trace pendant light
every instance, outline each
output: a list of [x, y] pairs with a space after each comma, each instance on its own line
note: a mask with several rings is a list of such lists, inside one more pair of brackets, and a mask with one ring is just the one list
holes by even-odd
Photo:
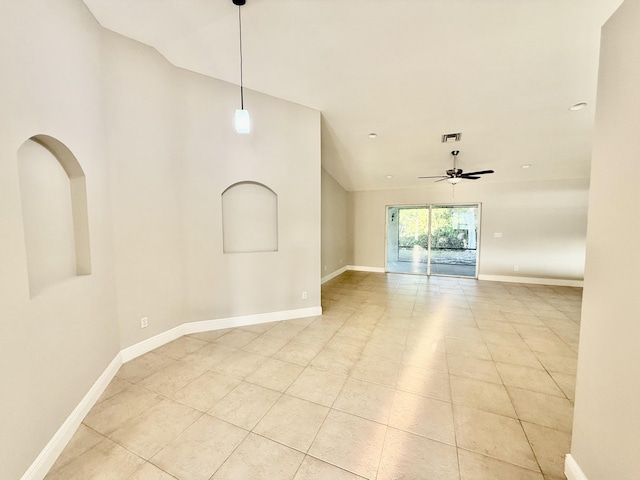
[[244, 109], [243, 74], [242, 36], [241, 6], [245, 4], [247, 0], [232, 0], [234, 5], [238, 5], [239, 36], [240, 67], [240, 89], [241, 109], [235, 109], [235, 128], [238, 133], [243, 134], [248, 134], [251, 130], [251, 122], [249, 112]]

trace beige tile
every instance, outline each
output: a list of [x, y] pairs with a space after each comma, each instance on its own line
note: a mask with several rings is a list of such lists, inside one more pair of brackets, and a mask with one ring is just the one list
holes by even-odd
[[448, 445], [392, 428], [388, 428], [381, 457], [377, 480], [411, 479], [450, 480], [455, 480], [459, 478], [456, 448]]
[[499, 320], [483, 318], [484, 319], [476, 319], [476, 323], [481, 330], [497, 332], [510, 333], [516, 333], [516, 331], [513, 327], [509, 322]]
[[446, 373], [448, 372], [447, 355], [444, 346], [444, 338], [442, 341], [442, 349], [437, 344], [432, 346], [432, 348], [426, 348], [408, 347], [403, 356], [402, 363], [408, 365], [424, 369], [434, 370]]
[[289, 323], [297, 325], [301, 325], [305, 327], [309, 326], [316, 318], [320, 318], [317, 316], [312, 316], [310, 317], [304, 317], [296, 318], [288, 320], [286, 321]]
[[100, 433], [106, 435], [112, 432], [131, 419], [136, 417], [158, 404], [162, 401], [163, 397], [155, 393], [133, 384], [130, 388], [94, 406], [84, 419], [83, 423]]
[[219, 373], [242, 380], [257, 370], [268, 358], [264, 356], [248, 352], [242, 350], [238, 350], [213, 367], [212, 370]]
[[363, 356], [355, 363], [349, 374], [349, 375], [357, 378], [363, 380], [393, 387], [395, 386], [398, 378], [398, 372], [400, 368], [400, 364], [381, 359], [374, 357], [369, 357]]
[[395, 391], [393, 388], [364, 381], [354, 378], [349, 378], [346, 382], [335, 402], [333, 408], [381, 423], [386, 424], [389, 418], [394, 399]]
[[521, 422], [543, 473], [546, 475], [562, 478], [564, 473], [565, 456], [570, 453], [571, 441], [571, 434], [553, 429], [525, 422]]
[[251, 430], [278, 399], [282, 395], [278, 392], [253, 384], [243, 382], [218, 402], [210, 409], [209, 414], [243, 428], [247, 430]]
[[245, 430], [218, 419], [205, 414], [201, 417], [152, 458], [152, 463], [182, 480], [195, 480], [208, 479], [224, 462], [227, 458], [249, 433]]
[[237, 328], [251, 332], [256, 333], [261, 335], [261, 334], [265, 333], [273, 328], [278, 325], [278, 321], [273, 322], [263, 323], [258, 324], [246, 325]]
[[237, 328], [235, 328], [222, 336], [221, 336], [215, 340], [215, 343], [226, 345], [235, 348], [241, 348], [260, 336], [260, 334]]
[[513, 387], [507, 387], [510, 396], [519, 418], [524, 421], [552, 428], [566, 432], [571, 432], [573, 417], [573, 406], [567, 399], [529, 391]]
[[242, 350], [264, 356], [272, 356], [288, 343], [289, 343], [290, 339], [270, 335], [268, 331], [247, 344], [243, 346]]
[[482, 360], [471, 357], [456, 355], [447, 355], [450, 374], [470, 378], [501, 384], [502, 381], [494, 362], [489, 360]]
[[517, 387], [546, 394], [563, 397], [563, 393], [551, 377], [545, 370], [503, 363], [495, 363], [498, 369], [505, 385]]
[[458, 454], [461, 480], [543, 480], [542, 474], [491, 458], [461, 449], [459, 449]]
[[318, 354], [309, 364], [313, 368], [326, 371], [340, 375], [348, 375], [352, 368], [359, 358], [356, 354], [337, 351], [324, 347]]
[[310, 456], [306, 456], [294, 478], [294, 480], [362, 480], [363, 478], [325, 462], [314, 458]]
[[536, 357], [531, 350], [510, 346], [489, 344], [488, 347], [491, 353], [492, 358], [496, 362], [506, 363], [542, 369], [543, 368], [538, 361]]
[[457, 338], [457, 339], [473, 341], [480, 342], [484, 341], [484, 339], [480, 329], [476, 325], [475, 327], [475, 320], [473, 326], [460, 326], [452, 323], [446, 327], [445, 331], [446, 337]]
[[198, 350], [208, 344], [207, 341], [187, 336], [184, 336], [172, 341], [154, 350], [155, 353], [167, 356], [176, 360], [179, 360], [191, 353]]
[[230, 328], [228, 329], [222, 329], [210, 331], [200, 332], [190, 334], [187, 336], [208, 342], [214, 342], [218, 338], [228, 333], [233, 329]]
[[304, 458], [304, 454], [290, 448], [254, 434], [250, 433], [210, 480], [236, 480], [240, 479], [263, 480], [287, 480], [293, 478]]
[[206, 368], [200, 364], [183, 361], [179, 361], [159, 370], [150, 376], [139, 382], [141, 386], [164, 395], [169, 396], [176, 391], [182, 388], [205, 372]]
[[169, 358], [158, 354], [152, 351], [123, 364], [120, 368], [116, 376], [132, 383], [136, 383], [147, 377], [170, 364], [175, 363], [175, 360]]
[[281, 348], [278, 352], [273, 355], [273, 358], [291, 363], [297, 364], [303, 366], [307, 366], [311, 361], [319, 352], [323, 348], [323, 344], [311, 344], [299, 342], [294, 339], [290, 342]]
[[560, 388], [565, 395], [571, 402], [575, 401], [576, 376], [569, 374], [550, 372], [551, 376]]
[[301, 373], [287, 390], [286, 393], [293, 396], [326, 406], [331, 406], [338, 395], [347, 378], [346, 376], [339, 375], [308, 367]]
[[524, 341], [520, 335], [516, 333], [512, 333], [489, 331], [484, 331], [482, 335], [487, 344], [502, 345], [515, 347], [520, 348], [528, 348], [527, 344]]
[[286, 362], [270, 358], [265, 362], [252, 374], [246, 378], [248, 382], [282, 392], [286, 391], [296, 378], [303, 371], [304, 367]]
[[511, 418], [482, 411], [469, 407], [454, 404], [454, 419], [457, 443], [459, 447], [532, 470], [538, 471], [538, 467], [532, 451], [519, 421]]
[[545, 368], [550, 372], [556, 372], [575, 376], [577, 371], [577, 357], [573, 356], [566, 356], [536, 352], [535, 355]]
[[81, 424], [50, 470], [52, 472], [59, 469], [80, 455], [84, 453], [102, 441], [105, 437], [96, 432], [92, 429], [83, 424]]
[[280, 337], [284, 339], [291, 340], [303, 330], [306, 328], [306, 325], [302, 325], [294, 323], [291, 321], [282, 321], [269, 330], [269, 335], [272, 336]]
[[354, 338], [337, 332], [326, 344], [326, 347], [336, 351], [359, 355], [362, 351], [366, 343], [366, 339]]
[[97, 444], [62, 467], [49, 473], [44, 479], [48, 480], [117, 480], [126, 479], [145, 463], [144, 460], [109, 440], [105, 438]]
[[101, 402], [131, 387], [131, 383], [116, 376], [111, 381], [102, 394], [96, 402], [96, 404]]
[[463, 340], [448, 337], [445, 338], [446, 350], [448, 354], [453, 354], [478, 358], [482, 360], [491, 360], [491, 355], [487, 346], [484, 342]]
[[309, 450], [309, 454], [317, 458], [367, 478], [374, 478], [378, 467], [386, 430], [385, 426], [368, 420], [335, 410], [331, 410]]
[[241, 380], [234, 378], [215, 372], [208, 371], [185, 386], [172, 394], [170, 397], [179, 402], [204, 412], [209, 410], [211, 407], [239, 384]]
[[452, 402], [477, 408], [484, 411], [516, 418], [516, 413], [504, 385], [469, 378], [450, 375]]
[[452, 408], [450, 403], [404, 392], [398, 391], [395, 396], [388, 424], [393, 427], [423, 436], [442, 442], [455, 445], [455, 437]]
[[404, 346], [399, 344], [387, 343], [370, 340], [366, 344], [362, 351], [362, 355], [375, 357], [380, 359], [384, 359], [389, 361], [398, 363], [401, 362], [405, 352]]
[[386, 325], [388, 326], [376, 326], [372, 332], [371, 331], [370, 341], [377, 343], [386, 343], [404, 346], [407, 338], [407, 333], [406, 329], [398, 328]]
[[142, 457], [146, 459], [150, 458], [202, 415], [201, 412], [192, 408], [169, 399], [164, 400], [141, 415], [130, 420], [109, 435], [113, 441]]
[[226, 345], [212, 343], [190, 354], [182, 359], [182, 362], [188, 363], [209, 369], [213, 368], [232, 354], [238, 350], [234, 348]]
[[129, 477], [128, 476], [127, 480], [175, 480], [175, 477], [163, 471], [154, 465], [150, 463], [145, 463]]
[[278, 400], [252, 431], [256, 433], [303, 452], [307, 451], [321, 426], [328, 412], [329, 408], [284, 394]]
[[396, 387], [401, 390], [451, 402], [451, 393], [449, 377], [446, 373], [403, 365], [399, 372]]
[[333, 330], [328, 329], [320, 327], [321, 328], [314, 328], [312, 325], [304, 330], [293, 339], [293, 341], [310, 344], [315, 346], [324, 347], [328, 341], [332, 338], [335, 333]]
[[525, 337], [525, 341], [532, 351], [567, 356], [574, 356], [575, 354], [568, 344], [567, 344], [558, 338], [553, 339], [534, 337]]

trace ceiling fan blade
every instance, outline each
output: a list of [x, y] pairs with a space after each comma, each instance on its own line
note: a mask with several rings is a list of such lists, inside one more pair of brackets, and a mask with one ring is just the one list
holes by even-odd
[[450, 177], [447, 175], [441, 175], [439, 176], [420, 176], [417, 178], [422, 179], [436, 178], [440, 178], [445, 179]]
[[478, 179], [483, 178], [479, 176], [468, 176], [465, 174], [463, 175], [461, 175], [460, 178], [467, 179], [475, 180]]
[[482, 170], [484, 171], [465, 172], [463, 175], [463, 176], [470, 175], [474, 175], [491, 174], [495, 172], [492, 170]]
[[433, 183], [435, 183], [447, 180], [450, 178], [454, 178], [452, 177], [447, 177], [449, 176], [442, 178], [439, 180], [437, 180]]

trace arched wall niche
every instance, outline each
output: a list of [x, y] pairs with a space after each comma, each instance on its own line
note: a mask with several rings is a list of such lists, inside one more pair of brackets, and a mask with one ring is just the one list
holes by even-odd
[[17, 153], [19, 179], [30, 294], [33, 297], [52, 285], [72, 277], [91, 274], [91, 263], [85, 175], [81, 166], [77, 159], [67, 146], [55, 138], [42, 134], [31, 137], [22, 144]]
[[223, 247], [224, 253], [278, 252], [278, 215], [277, 194], [269, 187], [261, 183], [253, 181], [242, 181], [231, 185], [222, 192]]

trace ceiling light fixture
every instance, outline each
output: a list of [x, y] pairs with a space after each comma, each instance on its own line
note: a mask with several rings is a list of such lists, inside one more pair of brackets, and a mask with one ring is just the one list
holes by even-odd
[[368, 137], [372, 139], [377, 138], [378, 135], [375, 133], [373, 132], [368, 134]]
[[526, 169], [530, 168], [531, 166], [531, 164], [524, 164], [526, 165], [522, 165], [521, 168]]
[[386, 175], [387, 180], [388, 179], [392, 179], [394, 177], [391, 175]]
[[570, 111], [578, 111], [584, 109], [587, 105], [587, 103], [585, 102], [581, 102], [575, 104], [570, 107], [569, 108]]
[[241, 6], [245, 4], [247, 0], [232, 0], [234, 5], [238, 5], [239, 36], [240, 67], [240, 87], [241, 109], [235, 109], [235, 128], [238, 133], [247, 134], [251, 132], [251, 122], [249, 112], [244, 109], [243, 80], [243, 65], [242, 42]]
[[462, 180], [462, 178], [460, 177], [450, 177], [452, 178], [448, 178], [447, 180], [450, 184], [455, 185], [461, 182]]

